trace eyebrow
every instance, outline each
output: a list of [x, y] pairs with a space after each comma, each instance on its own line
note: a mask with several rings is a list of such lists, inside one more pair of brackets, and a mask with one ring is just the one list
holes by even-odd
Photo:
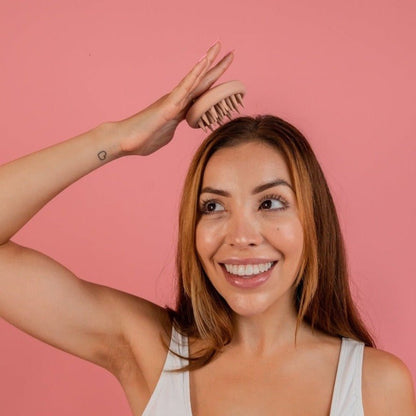
[[[266, 190], [270, 188], [282, 185], [286, 186], [293, 190], [292, 186], [285, 180], [280, 178], [279, 178], [269, 182], [265, 183], [255, 187], [252, 192], [253, 195], [257, 194]], [[205, 187], [201, 190], [201, 194], [204, 193], [208, 193], [217, 194], [225, 197], [229, 197], [232, 195], [228, 192], [220, 189], [216, 189], [209, 186]]]

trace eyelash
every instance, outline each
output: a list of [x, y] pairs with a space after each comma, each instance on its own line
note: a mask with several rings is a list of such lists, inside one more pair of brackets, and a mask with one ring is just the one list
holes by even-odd
[[[287, 209], [289, 205], [287, 201], [282, 197], [280, 195], [270, 194], [271, 195], [266, 195], [260, 199], [259, 203], [260, 207], [265, 201], [270, 200], [276, 200], [282, 203], [283, 207], [279, 208], [269, 209], [266, 210], [277, 211], [283, 211]], [[218, 200], [212, 199], [208, 199], [206, 200], [202, 200], [201, 203], [200, 210], [201, 214], [206, 215], [210, 215], [215, 213], [218, 211], [207, 211], [207, 207], [210, 203], [214, 203], [221, 204]]]

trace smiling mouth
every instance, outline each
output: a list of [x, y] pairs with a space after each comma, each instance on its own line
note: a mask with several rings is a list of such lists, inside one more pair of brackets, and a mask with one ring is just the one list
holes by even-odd
[[238, 276], [244, 278], [250, 278], [260, 274], [266, 272], [272, 268], [276, 262], [265, 262], [267, 263], [255, 264], [223, 264], [227, 272], [233, 275]]
[[230, 275], [238, 278], [249, 279], [258, 276], [262, 275], [272, 269], [278, 261], [273, 261], [269, 262], [252, 264], [232, 264], [220, 263], [221, 266], [226, 273]]
[[220, 264], [227, 282], [236, 288], [248, 290], [256, 288], [268, 281], [271, 276], [275, 265], [279, 262], [277, 261], [258, 264], [235, 264], [225, 263]]

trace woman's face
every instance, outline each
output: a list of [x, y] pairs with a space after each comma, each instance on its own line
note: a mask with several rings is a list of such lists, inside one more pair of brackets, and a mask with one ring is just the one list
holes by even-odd
[[196, 229], [196, 239], [197, 251], [206, 273], [213, 285], [236, 314], [244, 316], [252, 316], [266, 311], [276, 305], [293, 305], [294, 283], [300, 263], [303, 245], [303, 232], [299, 217], [288, 168], [281, 154], [270, 145], [260, 142], [249, 142], [234, 147], [221, 149], [213, 155], [206, 166], [199, 201], [199, 208], [202, 213]]

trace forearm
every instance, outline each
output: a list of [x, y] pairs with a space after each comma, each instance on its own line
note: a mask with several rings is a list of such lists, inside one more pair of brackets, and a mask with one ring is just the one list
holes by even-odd
[[116, 123], [105, 123], [87, 132], [58, 144], [28, 155], [6, 164], [0, 167], [0, 244], [7, 242], [18, 230], [50, 200], [68, 186], [95, 169], [122, 155], [120, 148], [119, 132]]
[[207, 53], [188, 73], [175, 88], [141, 111], [126, 119], [115, 122], [102, 124], [92, 130], [61, 143], [21, 158], [0, 167], [0, 245], [5, 243], [34, 215], [51, 199], [68, 186], [85, 175], [106, 163], [125, 154], [147, 155], [153, 153], [171, 141], [177, 126], [185, 118], [186, 112], [191, 104], [191, 96], [195, 97], [205, 92], [221, 75], [232, 62], [232, 53], [228, 54], [207, 72], [219, 51], [219, 42], [216, 42]]

